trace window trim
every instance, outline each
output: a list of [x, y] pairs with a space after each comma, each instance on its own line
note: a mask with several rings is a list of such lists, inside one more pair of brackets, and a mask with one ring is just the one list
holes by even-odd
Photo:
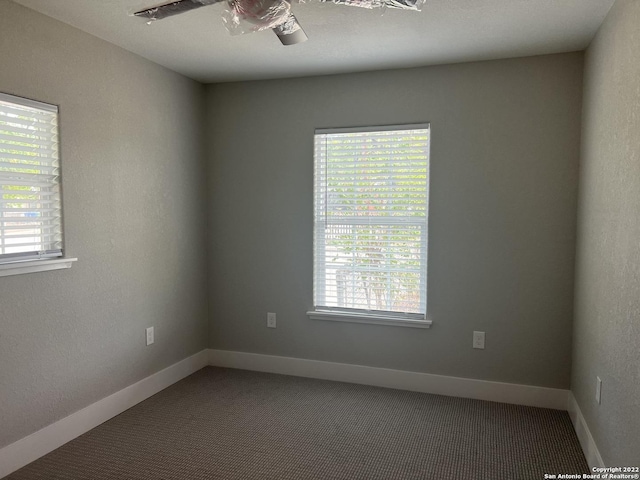
[[24, 274], [63, 269], [71, 268], [72, 264], [78, 260], [77, 258], [62, 257], [62, 258], [35, 260], [24, 260], [0, 264], [0, 277]]
[[316, 128], [314, 134], [331, 134], [354, 133], [379, 132], [382, 131], [388, 132], [406, 130], [431, 129], [430, 122], [424, 122], [420, 123], [402, 124], [382, 125], [372, 126], [352, 127], [330, 128]]
[[[376, 311], [334, 307], [323, 307], [314, 305], [314, 309], [306, 312], [307, 317], [312, 320], [332, 321], [354, 323], [417, 328], [431, 328], [433, 321], [427, 318], [427, 312], [415, 313]], [[400, 124], [354, 127], [334, 128], [318, 128], [314, 130], [314, 145], [316, 135], [347, 133], [360, 133], [386, 131], [384, 132], [419, 129], [427, 129], [431, 135], [431, 122], [420, 122], [422, 123]], [[428, 292], [426, 291], [428, 283], [428, 237], [426, 243], [426, 258], [424, 277], [425, 310], [428, 310]], [[427, 213], [425, 233], [428, 235], [430, 185], [430, 173], [427, 179]], [[429, 137], [428, 171], [431, 171], [431, 137]], [[313, 281], [316, 281], [315, 265], [316, 261], [314, 248], [314, 266]], [[315, 215], [315, 177], [314, 179], [314, 219]], [[313, 237], [315, 242], [315, 234], [316, 222], [314, 221], [314, 232]], [[314, 177], [316, 169], [314, 153]]]
[[350, 312], [346, 309], [340, 310], [330, 310], [319, 309], [307, 312], [307, 316], [312, 320], [322, 320], [342, 322], [366, 324], [420, 328], [430, 328], [432, 324], [431, 320], [426, 319], [426, 315], [420, 314], [389, 315], [373, 312]]
[[[0, 259], [0, 277], [47, 271], [71, 268], [73, 263], [79, 259], [65, 256], [64, 208], [61, 208], [59, 220], [62, 233], [62, 245], [59, 252], [35, 252], [31, 255], [22, 253], [14, 256], [5, 256], [4, 259]], [[60, 107], [57, 105], [35, 100], [17, 95], [0, 92], [0, 100], [30, 108], [34, 108], [53, 113], [57, 116], [58, 124], [58, 138], [60, 138]], [[58, 182], [60, 204], [63, 205], [63, 199], [62, 174], [60, 173], [60, 178]], [[60, 147], [58, 147], [58, 159], [61, 156]], [[60, 172], [63, 167], [59, 165]]]

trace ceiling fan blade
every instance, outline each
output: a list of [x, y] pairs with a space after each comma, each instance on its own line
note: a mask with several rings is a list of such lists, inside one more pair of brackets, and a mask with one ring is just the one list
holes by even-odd
[[192, 10], [217, 3], [223, 0], [177, 0], [171, 2], [142, 10], [134, 13], [134, 16], [145, 17], [152, 21], [157, 20], [176, 15]]
[[290, 14], [284, 22], [273, 29], [274, 33], [276, 34], [283, 45], [291, 45], [301, 43], [309, 39], [293, 14]]
[[424, 0], [384, 0], [383, 2], [384, 6], [391, 8], [417, 11], [421, 11], [422, 7], [424, 3]]

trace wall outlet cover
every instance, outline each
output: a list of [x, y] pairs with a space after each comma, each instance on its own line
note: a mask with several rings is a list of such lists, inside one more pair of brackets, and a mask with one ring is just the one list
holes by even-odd
[[154, 343], [154, 327], [148, 327], [146, 330], [146, 345], [148, 346]]
[[276, 328], [276, 313], [267, 313], [267, 327], [270, 328]]
[[473, 334], [473, 348], [476, 349], [484, 349], [485, 347], [485, 332], [478, 331], [474, 331]]

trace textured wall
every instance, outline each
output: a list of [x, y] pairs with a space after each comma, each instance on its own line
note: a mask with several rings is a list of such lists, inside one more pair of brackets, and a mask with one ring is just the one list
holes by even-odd
[[[576, 267], [576, 290], [572, 389], [606, 464], [610, 466], [621, 465], [640, 465], [640, 55], [640, 0], [618, 0], [586, 53], [582, 146], [579, 192], [578, 243]], [[601, 406], [595, 402], [596, 375], [603, 381]]]
[[[0, 91], [60, 105], [64, 206], [67, 254], [80, 260], [69, 270], [0, 278], [0, 447], [7, 444], [204, 348], [207, 342], [206, 266], [204, 261], [206, 209], [201, 123], [204, 116], [202, 102], [204, 87], [94, 37], [5, 0], [0, 0]], [[151, 325], [156, 327], [156, 344], [144, 347], [144, 328]]]
[[[211, 346], [215, 348], [308, 358], [568, 389], [570, 377], [576, 203], [582, 86], [582, 53], [328, 77], [222, 84], [208, 87], [210, 170]], [[313, 128], [421, 122], [432, 122], [432, 146], [428, 313], [435, 325], [429, 330], [308, 320], [304, 312], [312, 307], [312, 242]], [[471, 349], [472, 330], [487, 331], [487, 350]], [[278, 329], [266, 329], [267, 311], [278, 313]]]

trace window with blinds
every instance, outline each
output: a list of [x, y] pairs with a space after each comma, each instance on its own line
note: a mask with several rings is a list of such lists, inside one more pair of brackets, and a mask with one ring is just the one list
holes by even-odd
[[62, 234], [58, 130], [58, 107], [5, 94], [0, 94], [0, 263], [62, 256], [63, 241]]
[[429, 153], [430, 131], [428, 124], [349, 129], [316, 130], [315, 138], [314, 225], [314, 301], [316, 311], [338, 311], [356, 315], [379, 314], [391, 317], [426, 319], [429, 168]]

